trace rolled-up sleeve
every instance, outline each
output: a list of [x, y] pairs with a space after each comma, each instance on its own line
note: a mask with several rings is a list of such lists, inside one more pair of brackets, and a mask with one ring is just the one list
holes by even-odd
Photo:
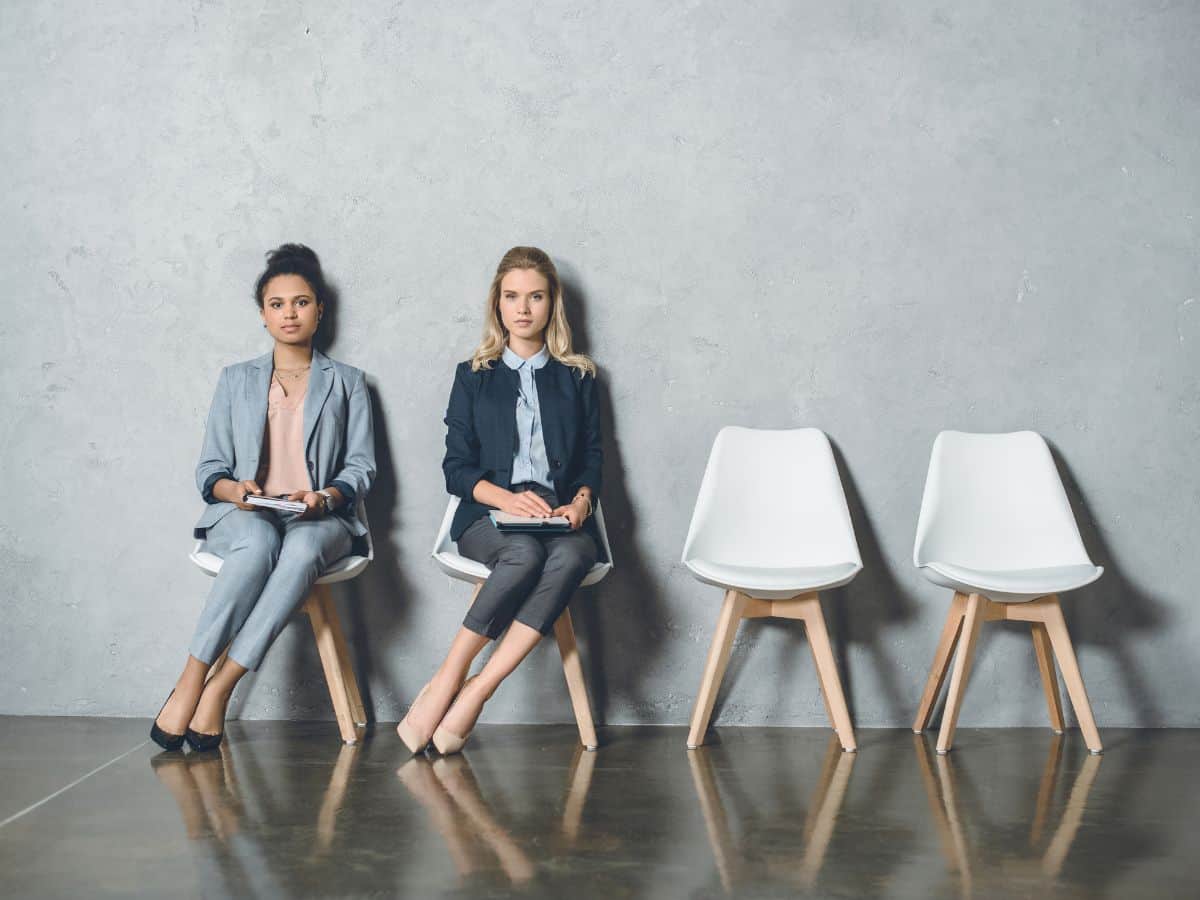
[[577, 476], [572, 482], [570, 490], [573, 497], [584, 486], [591, 489], [594, 498], [598, 498], [601, 491], [603, 456], [599, 399], [595, 376], [588, 374], [581, 375], [580, 394], [582, 416], [580, 441], [581, 467]]
[[214, 485], [223, 478], [234, 480], [233, 472], [236, 463], [233, 438], [228, 367], [221, 371], [209, 410], [200, 457], [196, 470], [196, 484], [205, 503], [215, 503], [212, 493]]
[[480, 466], [480, 442], [474, 426], [473, 394], [468, 383], [469, 371], [469, 362], [463, 362], [457, 367], [444, 422], [447, 426], [445, 455], [443, 461], [443, 469], [447, 491], [466, 500], [473, 500], [473, 489], [480, 480], [491, 474]]
[[365, 383], [365, 375], [360, 370], [351, 389], [347, 402], [347, 416], [343, 464], [329, 484], [343, 494], [345, 508], [352, 509], [357, 500], [366, 496], [372, 486], [376, 473], [376, 462], [372, 412], [369, 393]]

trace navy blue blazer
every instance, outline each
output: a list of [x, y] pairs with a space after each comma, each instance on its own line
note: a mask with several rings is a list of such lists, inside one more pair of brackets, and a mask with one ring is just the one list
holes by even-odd
[[[462, 498], [452, 523], [450, 535], [455, 542], [474, 521], [488, 513], [489, 507], [472, 499], [474, 486], [482, 478], [508, 490], [511, 486], [512, 463], [517, 444], [516, 407], [519, 390], [519, 373], [498, 360], [489, 368], [472, 371], [469, 361], [458, 364], [446, 414], [446, 450], [443, 465], [447, 491]], [[552, 359], [534, 373], [544, 441], [551, 479], [561, 504], [570, 501], [582, 486], [590, 487], [595, 499], [600, 494], [602, 459], [600, 412], [595, 378]], [[592, 516], [583, 525], [600, 544]]]

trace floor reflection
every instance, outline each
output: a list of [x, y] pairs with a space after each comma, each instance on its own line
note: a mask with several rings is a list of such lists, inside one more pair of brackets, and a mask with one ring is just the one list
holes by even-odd
[[[251, 743], [238, 746], [231, 743], [217, 752], [200, 754], [161, 753], [151, 759], [151, 767], [158, 781], [174, 799], [188, 839], [198, 846], [193, 856], [206, 894], [217, 896], [277, 897], [294, 891], [281, 857], [263, 838], [258, 821], [280, 814], [278, 799], [261, 789], [270, 782], [260, 776]], [[299, 827], [287, 825], [289, 837], [301, 832], [311, 836], [306, 847], [289, 846], [287, 857], [293, 865], [299, 859], [315, 863], [329, 856], [344, 808], [350, 777], [361, 751], [359, 746], [340, 745], [318, 805], [308, 805], [310, 820]], [[250, 791], [244, 790], [238, 769], [249, 772]], [[254, 806], [254, 816], [249, 814], [246, 806]], [[280, 825], [287, 823], [287, 816], [280, 816]]]
[[929, 807], [941, 842], [942, 854], [950, 871], [958, 875], [960, 896], [969, 897], [982, 889], [991, 890], [1004, 883], [1046, 881], [1047, 887], [1055, 885], [1082, 823], [1103, 756], [1090, 754], [1085, 755], [1060, 812], [1055, 809], [1054, 797], [1063, 791], [1064, 736], [1053, 735], [1039, 781], [1027, 841], [1014, 840], [1010, 831], [997, 826], [977, 798], [966, 804], [959, 797], [960, 783], [975, 792], [968, 773], [969, 760], [960, 764], [955, 755], [937, 755], [927, 736], [913, 734], [913, 742]]
[[[787, 842], [780, 846], [757, 840], [762, 832], [780, 824], [793, 824], [799, 820], [799, 810], [792, 811], [787, 823], [763, 821], [760, 809], [750, 810], [737, 801], [743, 796], [736, 767], [725, 769], [718, 775], [712, 759], [722, 751], [719, 747], [702, 747], [688, 753], [688, 760], [712, 852], [723, 888], [731, 894], [746, 881], [763, 881], [764, 873], [772, 881], [789, 882], [806, 889], [813, 887], [821, 870], [847, 788], [857, 754], [844, 752], [835, 735], [828, 740], [820, 776], [812, 790], [804, 815], [799, 849]], [[735, 836], [719, 782], [723, 782], [735, 808], [734, 815], [744, 824], [754, 822], [753, 829], [740, 828], [741, 838]], [[791, 788], [785, 771], [771, 774], [778, 778], [782, 791]]]
[[[445, 845], [458, 875], [463, 879], [491, 866], [483, 857], [490, 853], [511, 885], [519, 885], [531, 881], [537, 873], [537, 865], [519, 841], [496, 819], [465, 754], [431, 759], [424, 756], [416, 756], [397, 769], [397, 778], [426, 812], [429, 821]], [[559, 835], [568, 844], [574, 844], [580, 836], [582, 818], [597, 754], [577, 746], [569, 767]]]
[[[231, 723], [232, 739], [214, 755], [132, 753], [3, 828], [0, 861], [9, 895], [22, 897], [120, 895], [235, 897], [391, 896], [654, 897], [774, 896], [918, 897], [1175, 897], [1195, 894], [1194, 853], [1184, 847], [1198, 822], [1195, 768], [1200, 732], [1129, 732], [1114, 734], [1105, 756], [1089, 756], [1075, 733], [1055, 738], [1038, 729], [966, 730], [952, 755], [937, 756], [930, 738], [899, 730], [861, 730], [858, 754], [843, 753], [831, 731], [814, 729], [725, 729], [716, 742], [690, 753], [681, 750], [682, 729], [610, 728], [604, 749], [591, 754], [578, 747], [575, 730], [566, 726], [487, 726], [467, 755], [409, 759], [394, 742], [376, 737], [350, 747], [331, 741], [326, 723]], [[62, 758], [62, 725], [22, 721], [10, 723], [10, 758], [37, 778], [79, 766]]]

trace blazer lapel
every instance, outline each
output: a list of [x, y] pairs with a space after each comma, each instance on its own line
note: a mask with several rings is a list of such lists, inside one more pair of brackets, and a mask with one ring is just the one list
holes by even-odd
[[269, 352], [253, 360], [254, 373], [245, 382], [245, 426], [244, 433], [254, 435], [254, 440], [261, 442], [267, 419], [268, 396], [273, 370], [273, 353]]
[[333, 366], [331, 361], [314, 348], [305, 401], [303, 421], [304, 433], [304, 446], [306, 454], [318, 419], [332, 387], [333, 380], [331, 372]]
[[562, 459], [563, 455], [562, 429], [565, 415], [559, 388], [558, 369], [562, 364], [552, 358], [547, 364], [534, 373], [538, 396], [538, 403], [546, 452], [548, 460]]

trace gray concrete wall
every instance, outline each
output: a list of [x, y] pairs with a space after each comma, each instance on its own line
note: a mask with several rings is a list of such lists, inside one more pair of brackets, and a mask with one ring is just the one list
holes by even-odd
[[[208, 582], [186, 559], [198, 503], [191, 476], [218, 368], [267, 349], [249, 293], [266, 249], [287, 239], [319, 250], [341, 293], [331, 353], [369, 371], [377, 398], [381, 479], [370, 501], [379, 559], [340, 600], [376, 716], [395, 720], [438, 660], [466, 605], [468, 589], [437, 573], [427, 554], [446, 499], [439, 469], [451, 366], [472, 351], [489, 274], [508, 245], [534, 242], [554, 254], [570, 284], [571, 316], [604, 374], [609, 518], [618, 570], [574, 606], [598, 718], [611, 723], [685, 723], [721, 598], [677, 563], [710, 442], [721, 424], [822, 427], [837, 447], [867, 570], [825, 600], [858, 726], [908, 724], [950, 596], [915, 575], [910, 553], [929, 449], [938, 430], [1038, 430], [1053, 444], [1090, 552], [1108, 573], [1065, 604], [1100, 725], [1200, 725], [1197, 652], [1200, 286], [1200, 8], [1188, 2], [853, 2], [474, 4], [471, 16], [440, 4], [8, 3], [0, 17], [0, 93], [4, 98], [0, 435], [5, 481], [0, 500], [0, 713], [152, 715], [177, 673]], [[798, 626], [753, 622], [742, 629], [719, 712], [720, 722], [815, 726], [823, 720], [810, 657]], [[961, 724], [1040, 724], [1046, 720], [1029, 639], [1015, 626], [990, 625], [984, 638]], [[291, 626], [236, 703], [244, 717], [324, 717], [331, 714], [306, 624]], [[552, 647], [543, 647], [487, 710], [490, 721], [567, 721], [570, 715]]]

